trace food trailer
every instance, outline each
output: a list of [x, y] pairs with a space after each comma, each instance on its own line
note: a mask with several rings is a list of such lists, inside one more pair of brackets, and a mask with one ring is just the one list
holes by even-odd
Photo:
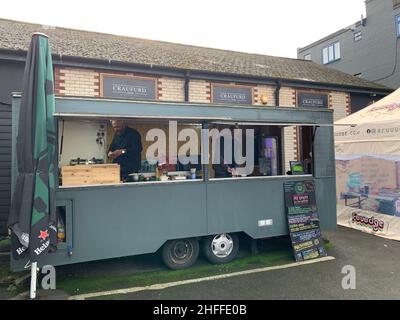
[[[64, 97], [56, 96], [55, 115], [58, 124], [59, 162], [60, 182], [56, 189], [57, 211], [65, 231], [56, 251], [47, 255], [40, 261], [40, 265], [61, 265], [151, 253], [160, 250], [165, 264], [173, 269], [185, 268], [193, 264], [202, 250], [212, 263], [226, 262], [235, 258], [238, 250], [239, 233], [243, 233], [253, 239], [259, 239], [289, 234], [285, 209], [283, 183], [289, 181], [313, 180], [315, 186], [321, 230], [336, 228], [336, 208], [335, 167], [333, 141], [333, 111], [328, 109], [176, 103], [172, 103], [76, 97]], [[232, 126], [255, 129], [258, 137], [274, 137], [276, 156], [269, 160], [269, 170], [263, 170], [267, 159], [258, 153], [256, 173], [245, 176], [214, 178], [212, 164], [200, 164], [194, 177], [176, 166], [164, 180], [144, 175], [137, 181], [121, 182], [103, 181], [97, 184], [94, 178], [87, 183], [76, 185], [63, 181], [62, 173], [74, 165], [107, 168], [107, 147], [110, 142], [110, 119], [123, 119], [133, 128], [147, 128], [167, 125], [168, 121], [174, 121], [183, 128], [193, 127], [197, 130], [219, 126]], [[285, 168], [288, 161], [284, 156], [285, 142], [283, 138], [284, 127], [312, 128], [312, 171], [296, 175], [287, 174]], [[20, 95], [13, 94], [13, 147], [17, 136]], [[27, 261], [11, 260], [11, 266], [14, 271], [23, 269]], [[15, 181], [17, 167], [15, 150], [13, 150], [13, 181]], [[85, 155], [90, 143], [95, 143], [96, 149]], [[89, 136], [84, 132], [94, 126], [94, 134]], [[88, 160], [83, 164], [79, 163], [79, 158]], [[201, 144], [203, 151], [210, 147]]]

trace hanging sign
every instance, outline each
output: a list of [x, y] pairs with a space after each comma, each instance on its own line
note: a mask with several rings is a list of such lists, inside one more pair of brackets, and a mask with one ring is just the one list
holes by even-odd
[[319, 224], [319, 217], [316, 202], [314, 181], [293, 181], [284, 183], [284, 189], [286, 210], [288, 222], [289, 231], [296, 261], [303, 261], [327, 255], [321, 235]]

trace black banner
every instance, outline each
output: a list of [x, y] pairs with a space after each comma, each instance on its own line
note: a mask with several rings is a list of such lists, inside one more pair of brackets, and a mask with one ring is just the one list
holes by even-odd
[[289, 231], [296, 261], [302, 261], [327, 255], [324, 246], [319, 226], [319, 217], [316, 202], [314, 181], [293, 181], [284, 183], [285, 202]]

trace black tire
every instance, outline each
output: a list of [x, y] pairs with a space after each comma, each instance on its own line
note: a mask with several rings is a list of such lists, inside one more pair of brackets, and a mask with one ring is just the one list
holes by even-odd
[[[203, 251], [205, 256], [208, 261], [214, 264], [220, 264], [227, 263], [235, 259], [238, 253], [239, 247], [239, 239], [236, 233], [228, 233], [226, 234], [222, 234], [210, 236], [206, 238], [203, 243]], [[217, 253], [219, 247], [221, 254]], [[232, 242], [230, 247], [230, 241]], [[222, 251], [227, 250], [224, 252]]]
[[188, 268], [194, 264], [197, 260], [199, 255], [199, 243], [197, 239], [190, 238], [192, 239], [182, 239], [170, 240], [165, 243], [162, 248], [162, 253], [161, 251], [163, 261], [167, 267], [173, 270], [176, 270]]

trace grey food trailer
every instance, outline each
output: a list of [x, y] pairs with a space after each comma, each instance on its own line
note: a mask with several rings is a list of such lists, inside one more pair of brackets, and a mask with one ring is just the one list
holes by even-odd
[[[280, 128], [287, 126], [307, 126], [313, 128], [313, 174], [295, 175], [255, 176], [215, 179], [208, 177], [209, 165], [203, 165], [203, 175], [201, 179], [191, 180], [133, 182], [110, 185], [94, 185], [71, 187], [58, 186], [56, 192], [57, 206], [64, 209], [66, 234], [65, 243], [59, 244], [57, 252], [46, 255], [39, 264], [61, 265], [149, 253], [153, 253], [162, 248], [164, 260], [171, 268], [185, 267], [193, 263], [197, 257], [199, 249], [199, 240], [219, 241], [233, 248], [219, 256], [212, 250], [205, 250], [212, 262], [224, 262], [233, 258], [237, 251], [237, 233], [244, 233], [254, 239], [258, 239], [289, 234], [285, 209], [283, 183], [287, 181], [314, 180], [321, 230], [336, 228], [336, 203], [333, 137], [333, 112], [329, 109], [214, 105], [204, 104], [147, 102], [73, 97], [56, 97], [55, 117], [66, 120], [70, 119], [101, 120], [120, 118], [143, 120], [173, 120], [200, 124], [204, 127], [213, 123], [239, 123], [250, 126], [274, 125]], [[20, 95], [14, 94], [13, 99], [13, 147], [17, 136]], [[14, 271], [22, 269], [27, 261], [11, 260], [11, 267]], [[16, 158], [14, 149], [13, 154], [13, 181], [16, 176]], [[259, 221], [270, 221], [264, 224]]]

